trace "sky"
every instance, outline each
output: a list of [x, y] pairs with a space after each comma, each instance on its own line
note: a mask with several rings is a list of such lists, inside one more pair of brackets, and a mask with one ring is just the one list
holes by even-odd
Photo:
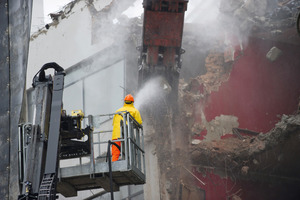
[[59, 11], [62, 10], [63, 7], [67, 4], [73, 0], [44, 0], [44, 11], [45, 23], [47, 23], [51, 22], [51, 17], [50, 19], [49, 13], [53, 13], [54, 11], [54, 13]]

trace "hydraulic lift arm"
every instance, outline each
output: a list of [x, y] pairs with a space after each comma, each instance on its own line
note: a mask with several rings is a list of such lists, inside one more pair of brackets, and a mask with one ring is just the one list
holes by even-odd
[[[56, 199], [57, 174], [59, 163], [59, 159], [65, 159], [89, 155], [91, 151], [90, 137], [91, 129], [88, 125], [85, 129], [81, 129], [81, 122], [84, 116], [82, 112], [74, 112], [72, 116], [67, 116], [62, 106], [62, 101], [64, 85], [64, 78], [65, 74], [64, 69], [55, 63], [46, 63], [35, 76], [33, 80], [33, 94], [35, 101], [33, 101], [33, 117], [32, 124], [27, 123], [20, 126], [19, 149], [19, 153], [20, 183], [22, 187], [22, 191], [18, 198], [19, 200], [24, 199], [28, 200], [35, 199], [43, 199], [51, 200]], [[52, 68], [55, 70], [53, 79], [51, 75], [45, 75], [45, 70]], [[89, 138], [85, 141], [77, 141], [85, 136]]]
[[60, 128], [61, 121], [62, 103], [64, 80], [65, 74], [63, 70], [58, 71], [54, 77], [53, 84], [52, 100], [51, 107], [51, 113], [49, 131], [48, 143], [46, 157], [45, 170], [44, 174], [39, 190], [38, 199], [45, 199], [49, 200], [56, 199], [56, 185], [58, 162], [58, 155]]
[[[33, 101], [33, 118], [31, 123], [27, 123], [19, 127], [25, 127], [20, 129], [19, 142], [19, 153], [20, 181], [22, 188], [21, 195], [19, 195], [18, 199], [38, 199], [38, 195], [40, 186], [40, 183], [45, 172], [45, 163], [49, 163], [48, 159], [52, 159], [52, 157], [48, 155], [46, 157], [46, 151], [50, 147], [54, 145], [50, 138], [54, 137], [49, 135], [54, 135], [59, 133], [60, 121], [62, 98], [62, 91], [64, 79], [64, 69], [55, 63], [46, 63], [37, 73], [33, 79], [33, 92], [35, 97]], [[45, 75], [45, 70], [50, 68], [55, 70], [53, 81], [51, 75]]]

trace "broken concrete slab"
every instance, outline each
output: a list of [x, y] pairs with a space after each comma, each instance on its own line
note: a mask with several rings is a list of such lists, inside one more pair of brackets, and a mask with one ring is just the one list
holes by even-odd
[[[275, 128], [266, 134], [261, 134], [255, 137], [245, 136], [245, 140], [241, 140], [235, 137], [207, 142], [209, 141], [203, 141], [200, 143], [191, 145], [191, 156], [193, 164], [204, 166], [212, 166], [218, 168], [222, 168], [227, 167], [234, 171], [234, 169], [241, 169], [236, 172], [239, 175], [247, 176], [254, 172], [259, 173], [265, 172], [269, 173], [267, 169], [272, 168], [273, 175], [277, 174], [288, 177], [290, 176], [300, 178], [300, 173], [295, 169], [300, 166], [300, 162], [296, 160], [300, 153], [299, 152], [300, 147], [297, 145], [300, 140], [300, 114], [297, 115], [283, 116], [280, 122], [276, 124]], [[285, 167], [290, 164], [293, 163], [292, 167]], [[226, 167], [224, 165], [226, 159]], [[275, 165], [277, 169], [273, 169]]]
[[266, 58], [272, 62], [276, 61], [281, 55], [282, 53], [282, 51], [278, 48], [274, 46], [275, 47], [272, 47], [268, 53], [267, 52]]

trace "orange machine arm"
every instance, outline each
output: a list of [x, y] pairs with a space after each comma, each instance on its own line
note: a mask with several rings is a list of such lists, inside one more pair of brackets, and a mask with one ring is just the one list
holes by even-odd
[[181, 67], [181, 60], [180, 55], [184, 52], [181, 48], [184, 19], [184, 14], [187, 9], [188, 0], [144, 0], [143, 4], [144, 10], [144, 19], [143, 32], [142, 45], [140, 49], [140, 53], [139, 64], [140, 68], [139, 73], [139, 84], [140, 86], [151, 77], [156, 76], [164, 76], [171, 86], [177, 89], [179, 75], [179, 71]]

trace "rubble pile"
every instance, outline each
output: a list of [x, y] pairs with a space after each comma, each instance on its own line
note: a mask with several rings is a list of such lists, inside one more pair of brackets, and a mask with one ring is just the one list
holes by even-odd
[[253, 173], [259, 173], [264, 172], [295, 177], [300, 178], [300, 172], [290, 172], [291, 168], [287, 167], [291, 164], [295, 166], [300, 166], [300, 162], [297, 161], [297, 153], [300, 149], [298, 144], [300, 140], [300, 114], [288, 116], [284, 115], [281, 120], [281, 121], [277, 123], [274, 129], [265, 134], [260, 134], [254, 137], [246, 136], [242, 139], [236, 138], [229, 138], [210, 142], [202, 141], [198, 144], [191, 144], [191, 159], [193, 164], [204, 166], [209, 166], [215, 168], [228, 168], [232, 171], [234, 171], [239, 175], [246, 176], [251, 174], [253, 179]]
[[199, 123], [196, 118], [203, 117], [202, 112], [202, 105], [204, 105], [212, 91], [218, 91], [223, 82], [227, 81], [229, 77], [232, 67], [232, 62], [225, 62], [224, 55], [219, 49], [224, 49], [219, 43], [217, 47], [217, 44], [214, 49], [209, 52], [205, 59], [205, 63], [206, 73], [202, 75], [190, 79], [187, 84], [184, 80], [180, 80], [179, 87], [179, 103], [181, 112], [181, 116], [182, 122], [185, 126], [185, 133], [190, 133], [190, 135], [198, 134], [206, 128], [204, 123]]
[[[218, 140], [192, 140], [200, 136], [196, 135], [205, 129], [205, 124], [200, 122], [195, 118], [203, 117], [202, 110], [211, 92], [218, 90], [222, 83], [228, 80], [232, 67], [232, 63], [224, 60], [224, 53], [214, 50], [209, 52], [205, 60], [205, 66], [207, 73], [190, 79], [188, 83], [180, 79], [179, 90], [179, 98], [183, 133], [190, 138], [190, 149], [191, 161], [193, 165], [218, 169], [228, 169], [233, 173], [235, 177], [239, 176], [246, 179], [256, 179], [262, 180], [268, 175], [283, 177], [283, 176], [300, 178], [300, 173], [291, 169], [290, 165], [294, 165], [293, 169], [300, 168], [300, 161], [295, 161], [297, 154], [292, 152], [300, 152], [299, 142], [300, 138], [300, 119], [299, 110], [297, 115], [288, 116], [283, 115], [281, 121], [276, 124], [275, 128], [266, 134], [262, 134], [238, 137], [234, 136], [230, 138]], [[213, 49], [223, 49], [223, 46], [220, 45]]]
[[205, 66], [208, 72], [204, 75], [200, 75], [200, 79], [203, 83], [204, 89], [203, 93], [205, 94], [209, 94], [213, 91], [218, 91], [218, 89], [221, 85], [221, 83], [227, 80], [228, 80], [229, 74], [224, 72], [226, 72], [224, 65], [225, 65], [224, 58], [224, 54], [222, 53], [216, 52], [212, 52], [206, 57], [205, 62]]
[[205, 66], [207, 70], [206, 74], [193, 78], [187, 83], [182, 80], [179, 85], [179, 100], [181, 107], [181, 123], [182, 132], [190, 138], [190, 149], [191, 161], [193, 165], [218, 169], [227, 169], [236, 174], [233, 176], [238, 176], [249, 179], [259, 179], [265, 177], [260, 174], [270, 174], [281, 176], [294, 177], [300, 177], [300, 173], [290, 170], [289, 165], [294, 165], [293, 169], [300, 167], [300, 161], [294, 162], [297, 157], [297, 153], [291, 155], [291, 152], [300, 152], [300, 148], [298, 144], [300, 137], [300, 114], [289, 116], [283, 115], [281, 121], [277, 123], [274, 129], [265, 134], [261, 133], [256, 136], [251, 135], [239, 137], [234, 136], [230, 138], [218, 140], [201, 140], [192, 138], [200, 138], [197, 134], [205, 129], [205, 124], [198, 121], [194, 118], [201, 116], [201, 110], [211, 92], [217, 90], [223, 82], [228, 80], [232, 65], [224, 61], [224, 54], [213, 51], [208, 54], [205, 62]]
[[222, 82], [227, 81], [229, 76], [228, 71], [228, 69], [225, 68], [226, 64], [224, 60], [224, 53], [218, 52], [216, 49], [215, 51], [211, 51], [207, 56], [205, 60], [205, 62], [206, 74], [193, 78], [191, 78], [189, 84], [185, 84], [182, 79], [181, 81], [180, 88], [182, 97], [188, 93], [193, 93], [194, 95], [198, 95], [205, 96], [213, 91], [217, 91], [220, 86]]

